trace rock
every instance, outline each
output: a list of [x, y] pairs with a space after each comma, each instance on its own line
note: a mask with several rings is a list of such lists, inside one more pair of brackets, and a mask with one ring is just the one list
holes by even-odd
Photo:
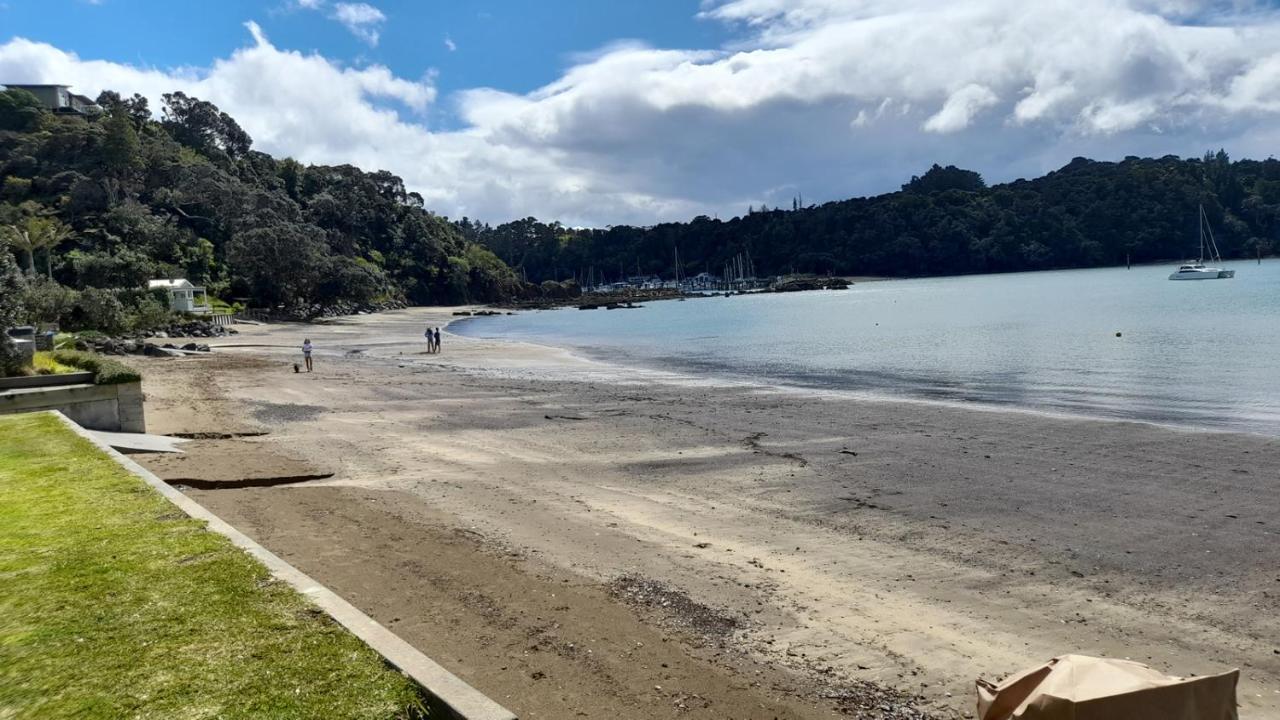
[[120, 344], [122, 351], [127, 354], [134, 354], [138, 352], [138, 342], [134, 340], [127, 340]]
[[182, 357], [181, 351], [174, 349], [147, 344], [144, 350], [144, 355], [151, 357]]
[[199, 345], [195, 343], [187, 343], [181, 347], [182, 350], [191, 351], [199, 351]]
[[153, 337], [158, 338], [168, 338], [169, 336], [167, 332], [163, 331], [158, 331], [154, 333]]

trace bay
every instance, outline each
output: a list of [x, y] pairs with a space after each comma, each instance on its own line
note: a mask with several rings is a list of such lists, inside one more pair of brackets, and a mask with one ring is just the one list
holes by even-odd
[[1171, 265], [864, 282], [847, 290], [720, 297], [648, 303], [642, 309], [580, 311], [574, 308], [475, 318], [450, 327], [459, 334], [553, 345], [609, 362], [770, 384], [860, 392], [874, 396], [978, 404], [1280, 436], [1280, 260], [1226, 264], [1238, 271], [1235, 279], [1181, 282], [1167, 280]]

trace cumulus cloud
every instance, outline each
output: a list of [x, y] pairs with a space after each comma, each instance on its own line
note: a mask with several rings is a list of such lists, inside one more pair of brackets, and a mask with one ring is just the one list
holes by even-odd
[[[375, 48], [379, 43], [381, 27], [386, 22], [386, 15], [378, 8], [365, 2], [335, 2], [327, 17], [341, 24], [356, 37]], [[286, 7], [293, 10], [301, 10], [324, 11], [329, 5], [328, 0], [289, 0]]]
[[377, 46], [379, 39], [381, 25], [386, 21], [386, 16], [377, 8], [369, 4], [361, 2], [354, 3], [340, 2], [334, 5], [332, 17], [346, 27], [351, 33], [371, 46]]
[[725, 47], [684, 49], [621, 43], [578, 56], [556, 80], [528, 94], [476, 87], [450, 98], [461, 128], [442, 132], [426, 126], [425, 111], [438, 101], [431, 78], [409, 81], [378, 65], [354, 69], [326, 57], [276, 48], [251, 24], [252, 44], [204, 68], [165, 70], [83, 59], [52, 46], [16, 39], [0, 47], [0, 77], [74, 83], [83, 93], [108, 88], [150, 95], [178, 88], [217, 103], [240, 120], [262, 149], [312, 162], [346, 162], [397, 172], [440, 212], [501, 221], [530, 214], [577, 224], [644, 223], [706, 214], [739, 215], [750, 204], [786, 205], [797, 192], [818, 201], [890, 190], [935, 162], [974, 168], [995, 182], [1045, 172], [1079, 155], [1114, 159], [1129, 154], [1195, 154], [1221, 145], [1234, 155], [1271, 155], [1280, 113], [1280, 17], [1264, 3], [1181, 0], [979, 0], [959, 4], [932, 0], [722, 0], [704, 5], [701, 21], [729, 25], [736, 38]]

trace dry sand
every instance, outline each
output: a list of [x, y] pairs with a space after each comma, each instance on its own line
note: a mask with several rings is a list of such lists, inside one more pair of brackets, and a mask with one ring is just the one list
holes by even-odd
[[[447, 313], [419, 309], [310, 325], [247, 328], [212, 357], [141, 361], [151, 432], [207, 434], [185, 459], [140, 455], [143, 463], [190, 489], [200, 501], [362, 608], [524, 718], [728, 718], [917, 717], [917, 708], [943, 718], [971, 712], [975, 676], [997, 677], [1065, 652], [1129, 657], [1181, 675], [1240, 667], [1242, 718], [1280, 718], [1280, 446], [1273, 438], [856, 398], [710, 383], [592, 363], [549, 348], [445, 336], [443, 355], [424, 355], [421, 328], [448, 322]], [[291, 368], [304, 335], [317, 345], [315, 374], [295, 374]]]

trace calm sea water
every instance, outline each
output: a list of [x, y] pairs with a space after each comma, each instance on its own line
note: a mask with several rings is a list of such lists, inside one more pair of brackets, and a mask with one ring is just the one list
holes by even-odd
[[877, 395], [976, 403], [1280, 435], [1280, 260], [1230, 263], [1238, 275], [1230, 280], [1175, 282], [1166, 279], [1173, 268], [1165, 266], [957, 277], [860, 283], [848, 290], [657, 302], [638, 310], [557, 310], [475, 319], [452, 326], [464, 335], [522, 340], [570, 348], [587, 355], [616, 362], [779, 384], [863, 391]]

